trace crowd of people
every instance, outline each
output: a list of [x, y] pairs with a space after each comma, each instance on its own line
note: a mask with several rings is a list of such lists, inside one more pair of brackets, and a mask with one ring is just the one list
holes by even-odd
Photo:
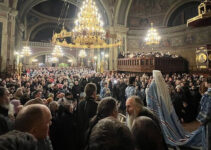
[[174, 58], [178, 58], [179, 56], [175, 54], [171, 54], [170, 52], [165, 53], [159, 52], [146, 52], [148, 53], [144, 52], [136, 52], [132, 53], [126, 52], [128, 53], [122, 52], [121, 51], [118, 55], [118, 58], [137, 58], [146, 56], [159, 57], [165, 57]]
[[[161, 150], [168, 149], [162, 134], [162, 130], [159, 124], [159, 119], [147, 108], [146, 93], [153, 79], [152, 75], [148, 74], [141, 75], [117, 73], [97, 73], [93, 70], [82, 68], [40, 68], [38, 69], [33, 69], [23, 72], [21, 77], [15, 75], [9, 78], [1, 79], [0, 86], [0, 136], [0, 149], [8, 147], [15, 148], [16, 139], [20, 141], [21, 150], [26, 149], [53, 150], [80, 150], [84, 149], [89, 150], [108, 150], [112, 149], [123, 150], [134, 150], [134, 147], [139, 150], [157, 149]], [[165, 74], [164, 79], [167, 84], [173, 105], [180, 121], [181, 122], [190, 122], [196, 119], [199, 109], [201, 96], [206, 92], [205, 78], [203, 76], [191, 74]], [[119, 113], [126, 115], [126, 120], [125, 124], [118, 121]]]

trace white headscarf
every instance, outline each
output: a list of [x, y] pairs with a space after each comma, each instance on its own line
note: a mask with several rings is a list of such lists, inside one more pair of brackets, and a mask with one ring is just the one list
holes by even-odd
[[160, 71], [158, 70], [153, 70], [153, 77], [155, 81], [157, 89], [158, 99], [160, 103], [161, 101], [162, 100], [166, 106], [168, 111], [169, 111], [169, 113], [172, 111], [173, 107], [172, 105], [170, 96], [169, 91], [167, 84], [166, 84], [164, 79]]

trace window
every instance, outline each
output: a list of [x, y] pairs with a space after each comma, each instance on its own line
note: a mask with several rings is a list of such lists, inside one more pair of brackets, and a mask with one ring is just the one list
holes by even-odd
[[187, 3], [183, 5], [176, 9], [177, 10], [173, 12], [169, 20], [168, 21], [168, 26], [176, 26], [184, 24], [186, 24], [188, 19], [189, 19], [198, 15], [198, 5], [201, 3], [197, 2], [191, 2]]

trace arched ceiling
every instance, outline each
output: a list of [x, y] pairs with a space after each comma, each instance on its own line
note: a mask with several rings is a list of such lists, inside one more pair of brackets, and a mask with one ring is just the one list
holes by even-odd
[[[47, 1], [39, 4], [33, 7], [32, 9], [33, 9], [38, 12], [48, 16], [59, 18], [59, 17], [62, 18], [74, 18], [76, 14], [77, 10], [78, 12], [78, 7], [70, 3], [64, 3], [63, 1], [55, 0], [50, 0], [52, 1]], [[65, 13], [62, 13], [63, 12]]]
[[[24, 27], [25, 25], [25, 33], [24, 40], [28, 40], [31, 36], [31, 33], [36, 33], [32, 30], [37, 30], [37, 26], [48, 23], [52, 24], [56, 24], [60, 25], [65, 24], [66, 27], [68, 24], [72, 26], [73, 21], [78, 11], [78, 7], [80, 7], [83, 0], [19, 0], [18, 2], [18, 6], [17, 8], [19, 12], [18, 15], [18, 20]], [[105, 9], [106, 4], [103, 4], [103, 0], [95, 0], [96, 4], [98, 7], [104, 21], [105, 26], [107, 26], [112, 23], [110, 18], [109, 20], [109, 14], [106, 8]], [[33, 37], [36, 35], [32, 35]], [[70, 26], [69, 28], [66, 29], [70, 29]]]
[[[18, 15], [20, 20], [22, 20], [19, 22], [24, 22], [24, 20], [28, 14], [32, 9], [37, 10], [37, 11], [46, 15], [48, 15], [56, 17], [60, 16], [62, 10], [62, 6], [67, 5], [68, 2], [69, 8], [69, 12], [66, 11], [69, 17], [67, 17], [67, 18], [76, 16], [73, 13], [77, 12], [77, 7], [81, 6], [81, 4], [83, 0], [19, 0], [18, 5], [19, 14]], [[103, 0], [96, 0], [96, 3], [99, 9], [103, 19], [104, 19], [104, 23], [108, 25], [109, 23], [108, 13], [104, 7], [105, 6], [102, 1]]]

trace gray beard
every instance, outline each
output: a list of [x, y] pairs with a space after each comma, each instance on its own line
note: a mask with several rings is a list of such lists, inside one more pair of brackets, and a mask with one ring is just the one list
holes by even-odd
[[127, 113], [127, 120], [126, 118], [127, 125], [130, 130], [132, 129], [133, 121], [135, 120], [136, 116], [135, 114], [129, 115]]

